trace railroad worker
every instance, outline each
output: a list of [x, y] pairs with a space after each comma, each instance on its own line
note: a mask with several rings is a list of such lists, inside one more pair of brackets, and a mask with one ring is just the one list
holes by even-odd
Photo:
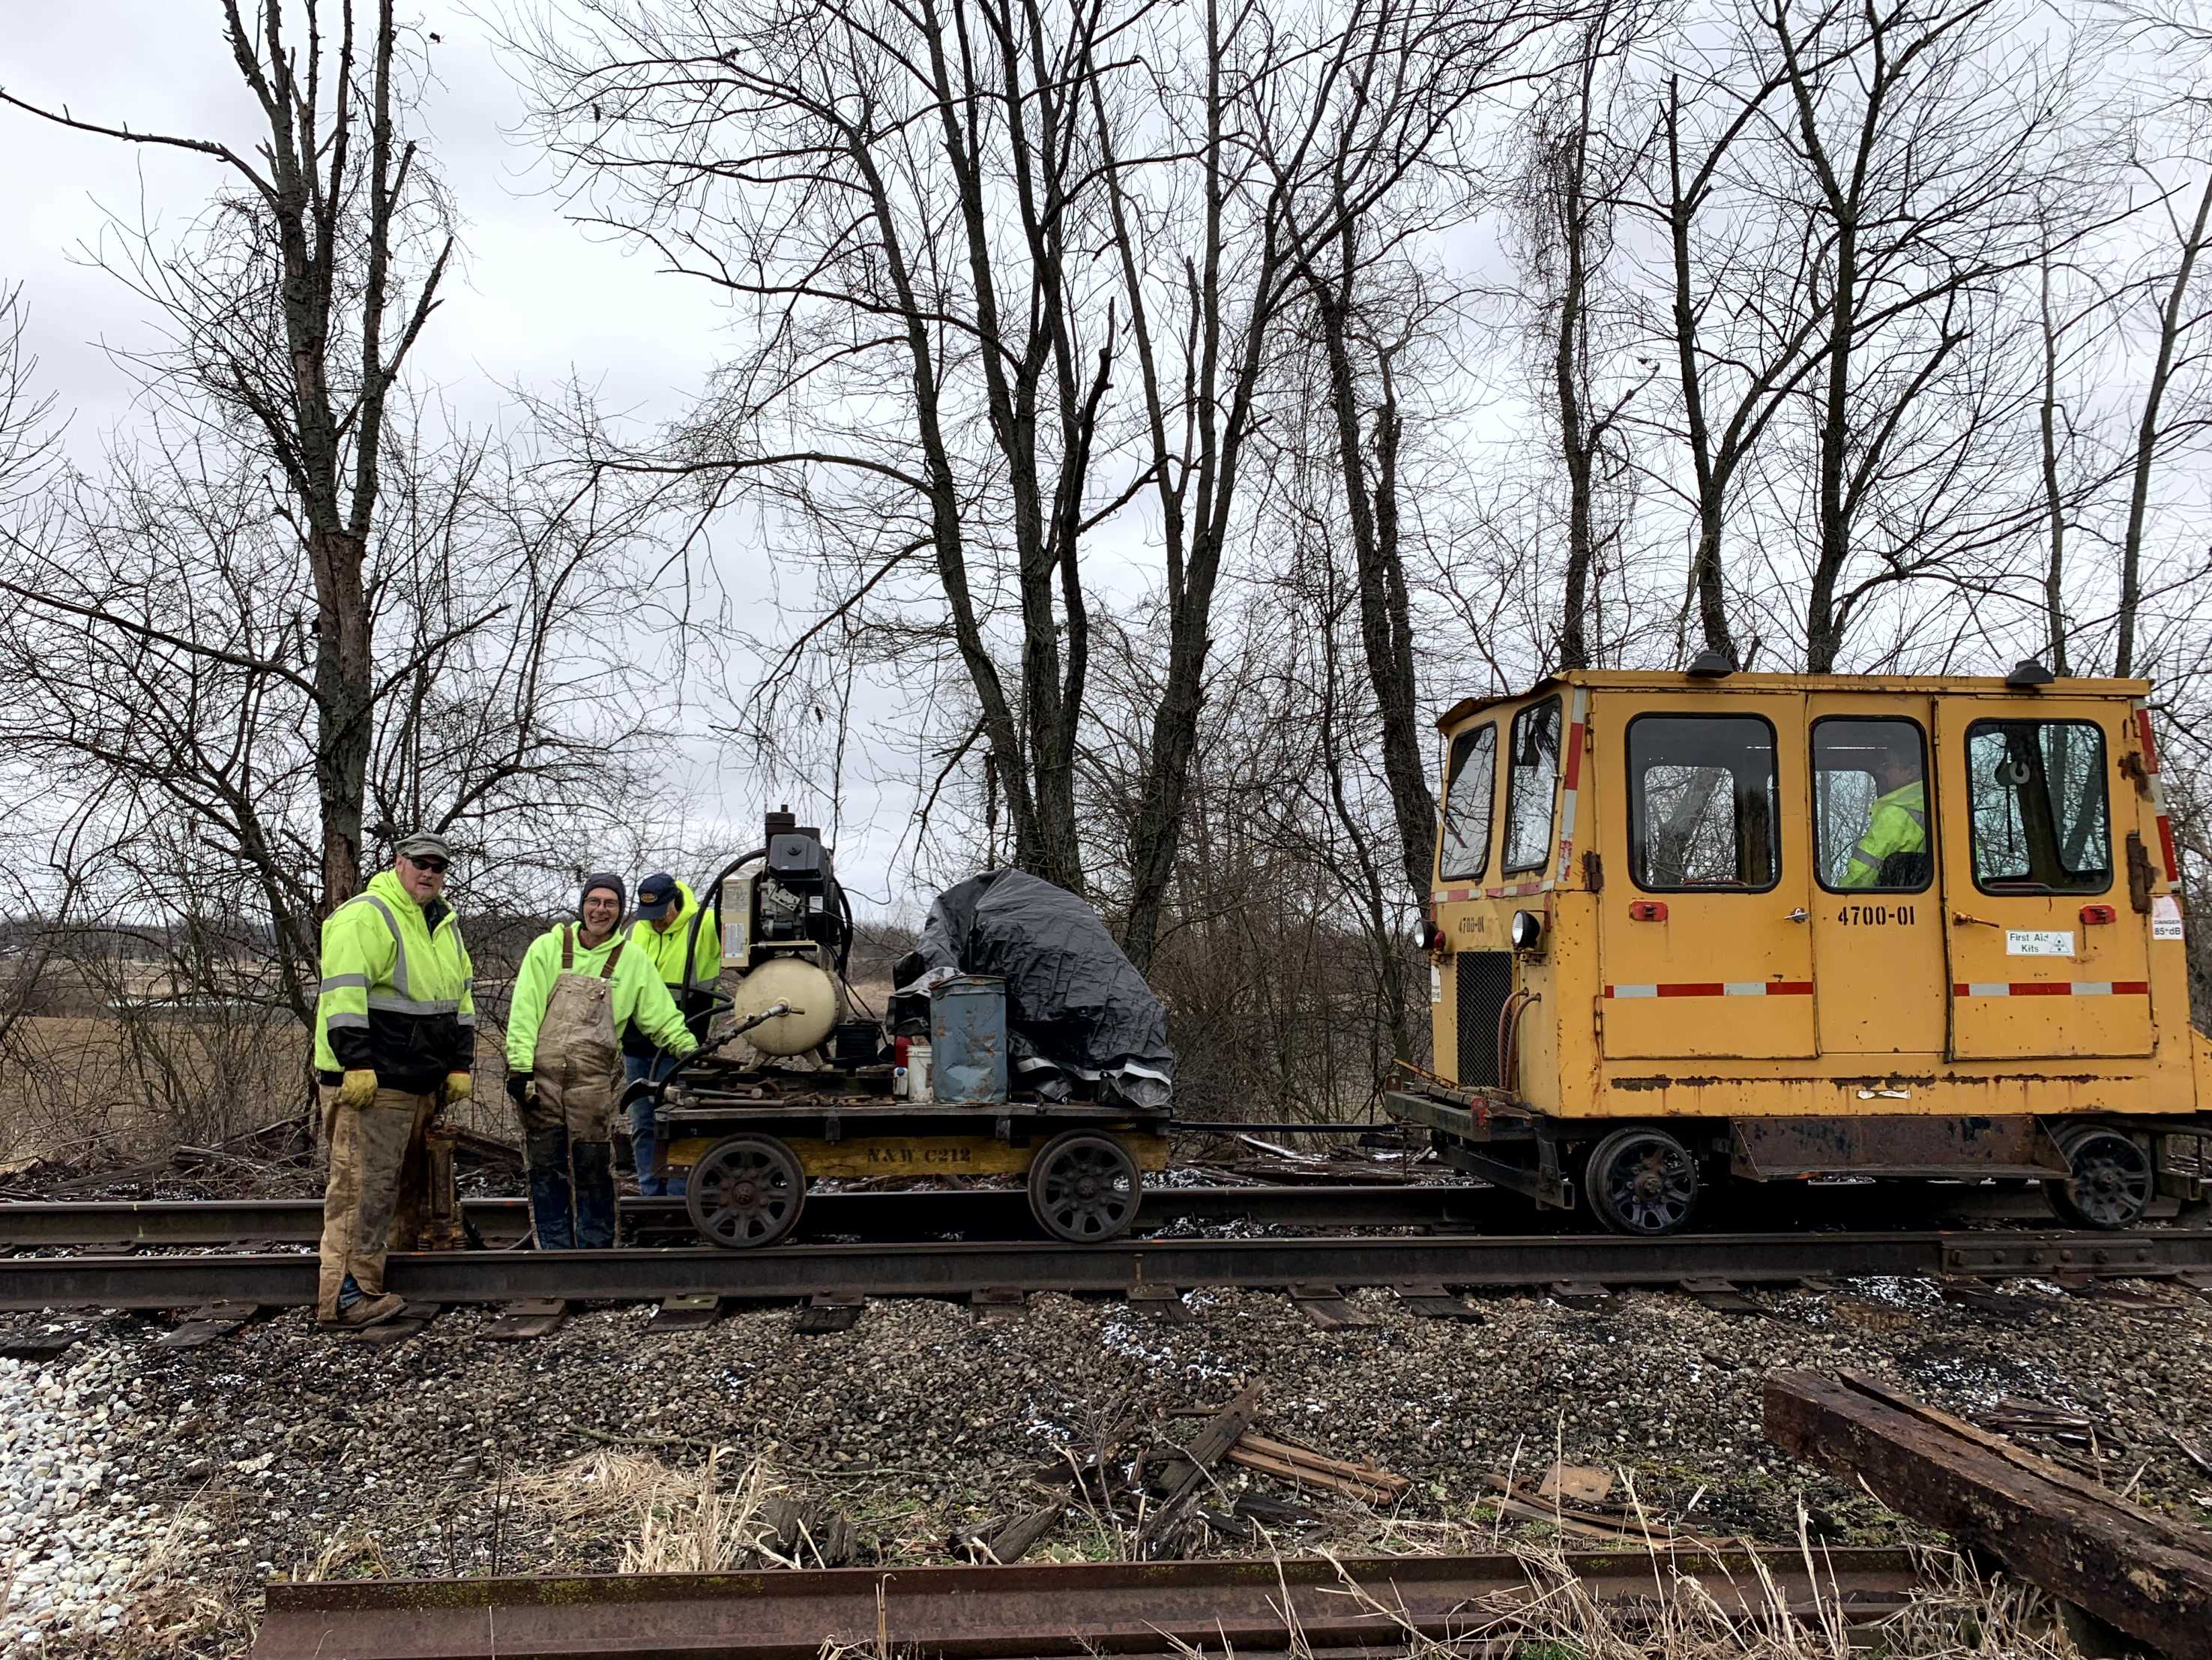
[[507, 1028], [508, 1092], [519, 1110], [525, 1134], [532, 1217], [540, 1249], [603, 1248], [615, 1241], [615, 1198], [611, 1140], [612, 1113], [623, 1086], [621, 1037], [635, 1023], [656, 1046], [682, 1057], [698, 1047], [649, 958], [618, 933], [627, 896], [621, 878], [610, 872], [587, 876], [580, 895], [579, 922], [562, 922], [531, 943], [515, 980]]
[[1928, 848], [1926, 800], [1920, 751], [1916, 739], [1905, 738], [1875, 753], [1871, 764], [1878, 794], [1870, 805], [1866, 829], [1856, 843], [1837, 885], [1847, 889], [1906, 885], [1893, 867], [1885, 879], [1884, 863], [1899, 854], [1921, 854], [1923, 869]]
[[427, 1171], [424, 1135], [441, 1107], [471, 1095], [475, 1031], [471, 964], [453, 909], [443, 896], [451, 856], [449, 844], [435, 833], [418, 832], [398, 842], [392, 867], [374, 875], [362, 893], [336, 909], [323, 925], [314, 1053], [329, 1158], [317, 1314], [324, 1325], [362, 1328], [390, 1319], [404, 1301], [384, 1290], [385, 1265], [407, 1170]]
[[[669, 873], [646, 877], [638, 890], [637, 919], [630, 931], [632, 944], [653, 964], [677, 1005], [696, 1043], [706, 1043], [722, 968], [719, 920], [713, 909], [702, 907], [691, 889]], [[653, 1106], [649, 1097], [632, 1099], [627, 1116], [641, 1195], [654, 1196], [683, 1193], [683, 1178], [666, 1179], [659, 1172]], [[634, 1022], [623, 1042], [624, 1069], [629, 1083], [656, 1080], [666, 1075], [679, 1057], [660, 1048]]]

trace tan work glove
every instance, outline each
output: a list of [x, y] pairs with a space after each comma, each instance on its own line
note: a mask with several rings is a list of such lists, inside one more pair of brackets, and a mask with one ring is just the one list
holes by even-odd
[[346, 1107], [365, 1109], [374, 1104], [379, 1086], [378, 1075], [372, 1068], [345, 1070], [338, 1093], [339, 1104]]
[[465, 1071], [453, 1071], [447, 1075], [445, 1091], [445, 1101], [447, 1105], [471, 1099], [472, 1094], [472, 1073]]

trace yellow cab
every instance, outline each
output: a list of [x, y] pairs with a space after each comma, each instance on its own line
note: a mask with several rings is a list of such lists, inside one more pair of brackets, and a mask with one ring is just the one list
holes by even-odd
[[1386, 1104], [1461, 1169], [1632, 1235], [1674, 1231], [1721, 1183], [1838, 1177], [2039, 1180], [2064, 1220], [2101, 1228], [2130, 1226], [2160, 1193], [2195, 1197], [2190, 1171], [2167, 1168], [2173, 1131], [2212, 1132], [2212, 1049], [2190, 1024], [2182, 906], [2143, 681], [2054, 678], [2032, 661], [2002, 678], [1741, 674], [1710, 655], [1686, 672], [1570, 672], [1510, 698], [1462, 702], [1443, 715], [1442, 817], [1429, 927], [1433, 1070], [1409, 1069]]

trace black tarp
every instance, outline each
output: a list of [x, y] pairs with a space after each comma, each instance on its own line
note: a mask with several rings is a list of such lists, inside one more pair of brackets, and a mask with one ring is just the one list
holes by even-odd
[[1057, 1069], [1088, 1081], [1104, 1080], [1134, 1104], [1164, 1106], [1170, 1091], [1174, 1065], [1165, 1009], [1088, 903], [1054, 884], [1018, 870], [1001, 870], [969, 879], [941, 892], [929, 910], [916, 951], [924, 968], [902, 991], [918, 990], [950, 972], [993, 976], [1006, 981], [1011, 1058], [1022, 1083], [1035, 1088]]

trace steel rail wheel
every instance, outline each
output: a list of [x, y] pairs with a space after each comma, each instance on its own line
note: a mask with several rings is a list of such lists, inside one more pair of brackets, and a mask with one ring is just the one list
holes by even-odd
[[2154, 1176], [2149, 1155], [2134, 1139], [2118, 1130], [2094, 1125], [2077, 1125], [2059, 1132], [2058, 1145], [2072, 1172], [2069, 1177], [2044, 1184], [2052, 1210], [2061, 1219], [2075, 1225], [2109, 1231], [2128, 1228], [2143, 1219], [2154, 1195]]
[[1036, 1222], [1054, 1237], [1072, 1243], [1095, 1243], [1113, 1239], [1126, 1231], [1136, 1216], [1141, 1196], [1141, 1175], [1125, 1148], [1111, 1136], [1088, 1131], [1069, 1131], [1048, 1142], [1030, 1164], [1027, 1182], [1030, 1209]]
[[1678, 1140], [1663, 1131], [1644, 1126], [1619, 1129], [1600, 1141], [1589, 1153], [1585, 1169], [1585, 1189], [1592, 1213], [1607, 1229], [1618, 1234], [1654, 1237], [1676, 1232], [1686, 1225], [1695, 1211], [1701, 1189], [1695, 1158]]
[[805, 1177], [797, 1158], [782, 1141], [770, 1135], [748, 1133], [732, 1135], [710, 1147], [696, 1162], [688, 1177], [685, 1199], [688, 1213], [699, 1234], [711, 1243], [728, 1249], [752, 1249], [772, 1244], [787, 1237], [796, 1226], [804, 1204]]

